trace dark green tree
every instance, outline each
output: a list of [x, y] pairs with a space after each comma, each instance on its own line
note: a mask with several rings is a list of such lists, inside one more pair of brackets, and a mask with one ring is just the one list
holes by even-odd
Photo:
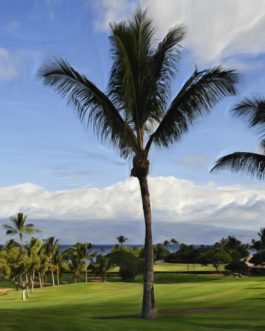
[[109, 141], [118, 148], [122, 157], [132, 159], [131, 175], [137, 178], [140, 186], [145, 223], [145, 258], [144, 287], [142, 309], [142, 317], [151, 319], [155, 315], [153, 260], [152, 223], [150, 197], [147, 178], [149, 171], [149, 154], [151, 146], [168, 147], [173, 143], [180, 140], [197, 118], [205, 114], [219, 101], [226, 96], [235, 94], [236, 73], [232, 70], [226, 70], [220, 67], [216, 67], [206, 70], [195, 70], [174, 97], [170, 101], [171, 87], [180, 53], [180, 43], [184, 36], [184, 27], [177, 27], [170, 30], [161, 42], [156, 43], [154, 36], [155, 31], [152, 20], [148, 19], [146, 11], [138, 10], [128, 22], [123, 22], [111, 25], [111, 52], [113, 63], [110, 75], [108, 88], [105, 93], [101, 90], [97, 86], [62, 59], [53, 60], [41, 69], [40, 74], [45, 84], [53, 87], [74, 106], [81, 120], [87, 124], [92, 125], [98, 137], [105, 141]]
[[124, 237], [126, 236], [121, 235], [116, 238], [118, 241], [121, 247], [128, 239], [128, 238]]
[[254, 240], [254, 239], [252, 240], [251, 247], [255, 249], [259, 252], [260, 251], [265, 251], [265, 228], [261, 228], [258, 234], [259, 238], [258, 240]]

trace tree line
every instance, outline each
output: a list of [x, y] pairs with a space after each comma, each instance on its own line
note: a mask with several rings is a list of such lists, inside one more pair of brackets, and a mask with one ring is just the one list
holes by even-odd
[[[56, 286], [69, 282], [88, 281], [97, 277], [102, 281], [106, 281], [108, 272], [114, 267], [118, 267], [117, 271], [122, 281], [134, 281], [136, 276], [144, 273], [144, 261], [146, 252], [144, 247], [130, 247], [123, 245], [128, 239], [122, 235], [117, 237], [118, 244], [113, 247], [109, 254], [100, 254], [92, 250], [93, 246], [88, 242], [82, 243], [78, 242], [63, 251], [60, 249], [59, 240], [52, 236], [46, 239], [41, 240], [33, 236], [24, 244], [24, 236], [41, 232], [31, 223], [27, 223], [27, 216], [21, 212], [15, 216], [10, 218], [12, 225], [3, 225], [7, 235], [16, 235], [19, 240], [10, 239], [0, 250], [0, 276], [11, 280], [22, 293], [22, 300], [26, 300], [35, 287]], [[250, 254], [250, 249], [255, 249], [255, 253], [249, 261], [255, 264], [262, 265], [265, 261], [265, 227], [258, 232], [259, 239], [246, 244], [231, 236], [222, 239], [212, 245], [204, 245], [196, 246], [178, 242], [173, 238], [153, 246], [153, 253], [154, 262], [161, 261], [173, 263], [186, 263], [188, 268], [194, 263], [204, 265], [212, 264], [218, 273], [220, 266], [225, 264], [228, 271], [242, 273], [248, 273], [249, 269], [245, 263]], [[174, 246], [174, 252], [170, 249]]]

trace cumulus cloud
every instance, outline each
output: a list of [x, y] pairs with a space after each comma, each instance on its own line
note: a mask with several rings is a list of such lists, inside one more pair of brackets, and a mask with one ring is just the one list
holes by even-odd
[[0, 48], [0, 81], [9, 81], [14, 79], [18, 77], [21, 71], [22, 66], [26, 61], [31, 60], [29, 61], [36, 60], [38, 57], [38, 53], [33, 51], [23, 50], [15, 51], [11, 51], [5, 48]]
[[190, 167], [195, 167], [207, 164], [207, 158], [205, 156], [196, 154], [192, 154], [184, 156], [182, 160], [181, 159], [181, 163]]
[[17, 67], [13, 60], [11, 53], [6, 49], [2, 48], [0, 48], [0, 80], [11, 80], [17, 76], [18, 72]]
[[98, 17], [95, 21], [95, 28], [99, 31], [104, 31], [108, 29], [110, 24], [111, 23], [119, 21], [125, 17], [130, 13], [132, 12], [135, 6], [135, 2], [134, 1], [122, 0], [118, 0], [114, 1], [110, 0], [99, 0], [101, 1], [94, 2], [93, 5], [94, 7], [97, 11]]
[[[6, 219], [19, 211], [26, 213], [31, 220], [35, 220], [46, 229], [49, 221], [56, 225], [57, 229], [75, 229], [72, 231], [60, 231], [62, 237], [73, 237], [73, 233], [80, 237], [85, 232], [81, 229], [88, 227], [89, 231], [94, 231], [93, 238], [100, 242], [107, 236], [116, 231], [138, 238], [137, 232], [142, 233], [143, 219], [140, 194], [137, 179], [131, 178], [100, 190], [96, 188], [79, 189], [64, 191], [47, 191], [38, 185], [28, 184], [0, 188], [0, 219]], [[156, 235], [164, 236], [163, 229], [186, 225], [201, 229], [201, 234], [197, 231], [192, 232], [193, 241], [198, 242], [198, 237], [202, 234], [205, 227], [214, 227], [216, 236], [219, 228], [234, 231], [256, 231], [264, 225], [263, 217], [265, 210], [265, 192], [258, 186], [248, 187], [240, 185], [220, 186], [212, 183], [200, 186], [190, 181], [169, 177], [150, 178], [150, 187], [152, 202], [154, 226], [157, 226]], [[124, 231], [117, 231], [120, 227]], [[208, 242], [213, 238], [207, 238]], [[52, 227], [51, 232], [55, 231]]]
[[191, 49], [196, 59], [196, 63], [217, 63], [222, 62], [224, 58], [228, 58], [238, 54], [254, 54], [260, 52], [264, 52], [265, 42], [264, 34], [265, 24], [265, 9], [263, 0], [224, 0], [220, 1], [206, 0], [169, 0], [165, 1], [157, 0], [145, 0], [139, 1], [121, 0], [114, 2], [110, 0], [99, 0], [98, 3], [102, 12], [100, 19], [96, 24], [102, 29], [108, 27], [109, 22], [120, 20], [127, 17], [129, 11], [131, 12], [140, 2], [143, 7], [147, 7], [150, 15], [154, 20], [159, 32], [162, 34], [166, 33], [170, 27], [180, 24], [187, 26], [187, 33], [185, 46]]

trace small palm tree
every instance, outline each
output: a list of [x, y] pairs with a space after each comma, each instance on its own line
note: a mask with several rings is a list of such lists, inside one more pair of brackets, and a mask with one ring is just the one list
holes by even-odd
[[41, 259], [40, 255], [43, 243], [38, 239], [32, 236], [29, 242], [26, 247], [27, 253], [30, 258], [31, 262], [30, 267], [30, 273], [31, 287], [31, 291], [35, 290], [34, 289], [35, 283], [35, 279], [36, 273], [41, 267]]
[[18, 234], [20, 240], [20, 244], [21, 250], [23, 247], [23, 236], [26, 234], [32, 234], [38, 232], [40, 232], [40, 230], [36, 229], [32, 223], [28, 224], [26, 224], [27, 219], [27, 215], [25, 215], [21, 212], [14, 216], [10, 217], [11, 223], [12, 221], [13, 226], [8, 225], [4, 224], [3, 226], [6, 230], [6, 234], [9, 235], [14, 235]]
[[54, 240], [56, 239], [53, 237], [49, 237], [48, 239], [44, 240], [44, 243], [42, 247], [43, 251], [43, 252], [47, 258], [47, 260], [51, 274], [53, 287], [54, 285], [55, 287], [54, 270], [54, 258], [59, 248], [59, 243], [58, 245], [59, 239]]
[[78, 242], [72, 247], [76, 254], [82, 262], [83, 264], [83, 270], [85, 273], [85, 277], [86, 283], [88, 280], [88, 265], [89, 267], [88, 261], [91, 256], [91, 252], [92, 244], [88, 242], [84, 243], [80, 243]]
[[68, 249], [64, 251], [63, 256], [65, 260], [66, 260], [70, 270], [72, 271], [74, 278], [75, 283], [76, 283], [78, 278], [85, 272], [86, 280], [87, 283], [87, 273], [88, 265], [87, 261], [89, 256], [89, 252], [92, 246], [90, 243], [78, 243], [73, 246], [69, 247]]
[[104, 283], [107, 279], [107, 271], [113, 267], [113, 264], [109, 256], [99, 254], [95, 256], [95, 262], [90, 266], [93, 272], [101, 277], [101, 278]]
[[[211, 170], [211, 172], [225, 168], [229, 169], [233, 172], [239, 172], [249, 174], [259, 179], [263, 180], [265, 176], [265, 140], [263, 139], [260, 144], [261, 153], [243, 152], [237, 152], [223, 156], [217, 160], [214, 166]], [[240, 103], [232, 110], [235, 116], [237, 116], [246, 119], [250, 127], [260, 126], [264, 131], [265, 127], [265, 99], [258, 98], [254, 99], [247, 98]]]
[[180, 140], [182, 136], [196, 120], [200, 116], [207, 113], [215, 104], [225, 96], [235, 94], [235, 84], [238, 77], [233, 70], [226, 70], [220, 67], [200, 71], [196, 69], [177, 94], [170, 101], [171, 87], [180, 53], [180, 43], [184, 36], [184, 29], [180, 26], [169, 31], [161, 42], [157, 44], [154, 40], [154, 30], [153, 22], [147, 16], [146, 11], [138, 10], [129, 21], [111, 25], [111, 52], [113, 63], [110, 73], [109, 85], [105, 94], [92, 82], [62, 59], [57, 59], [44, 66], [40, 72], [44, 84], [51, 86], [70, 102], [76, 109], [81, 121], [92, 125], [98, 137], [111, 143], [119, 149], [121, 157], [132, 160], [131, 176], [135, 177], [139, 180], [145, 223], [145, 253], [144, 288], [142, 310], [142, 318], [152, 318], [155, 314], [153, 266], [153, 251], [151, 207], [147, 176], [149, 172], [149, 154], [152, 144], [161, 147], [169, 147], [172, 143]]
[[121, 235], [116, 238], [120, 245], [121, 246], [129, 239], [125, 237], [126, 236]]

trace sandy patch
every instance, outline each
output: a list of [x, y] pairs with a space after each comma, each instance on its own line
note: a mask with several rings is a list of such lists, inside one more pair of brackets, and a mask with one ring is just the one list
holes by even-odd
[[10, 288], [1, 288], [0, 291], [0, 296], [8, 294], [8, 292], [12, 291], [11, 290]]

